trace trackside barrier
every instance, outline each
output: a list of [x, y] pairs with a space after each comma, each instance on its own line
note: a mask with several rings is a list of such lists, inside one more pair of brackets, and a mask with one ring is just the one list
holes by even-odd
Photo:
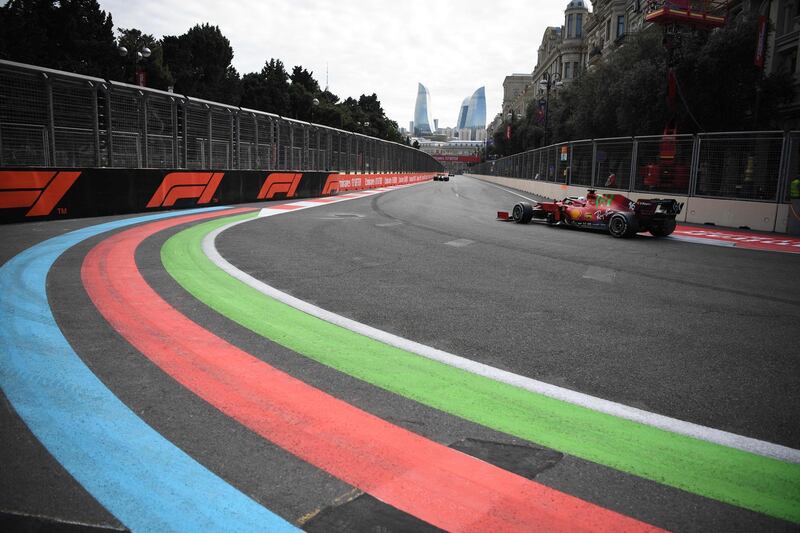
[[334, 171], [351, 173], [434, 172], [442, 170], [441, 164], [427, 154], [409, 146], [263, 112], [207, 101], [193, 97], [24, 64], [0, 60], [0, 167], [108, 167], [131, 168]]
[[[158, 208], [255, 201], [261, 199], [306, 197], [360, 189], [427, 179], [443, 167], [432, 156], [409, 146], [266, 113], [142, 87], [13, 62], [0, 60], [0, 221], [129, 213]], [[157, 206], [153, 195], [162, 190], [165, 196]]]
[[685, 204], [682, 216], [686, 222], [705, 223], [767, 231], [788, 232], [788, 183], [797, 175], [800, 164], [800, 132], [761, 132], [706, 133], [695, 135], [646, 136], [575, 141], [541, 148], [474, 166], [469, 171], [488, 180], [550, 198], [558, 199], [571, 195], [582, 195], [589, 187], [610, 192], [622, 192], [634, 199], [653, 197], [673, 198]]
[[272, 172], [241, 170], [197, 171], [149, 169], [115, 169], [87, 168], [81, 169], [20, 168], [0, 170], [0, 222], [17, 222], [29, 220], [97, 216], [258, 201], [327, 196], [345, 192], [416, 183], [432, 179], [434, 173], [347, 174], [322, 172]]

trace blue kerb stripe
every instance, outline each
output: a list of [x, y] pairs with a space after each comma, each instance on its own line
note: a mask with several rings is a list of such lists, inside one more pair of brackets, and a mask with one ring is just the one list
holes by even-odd
[[295, 531], [294, 527], [218, 477], [152, 429], [113, 394], [78, 357], [58, 328], [47, 300], [46, 279], [51, 266], [62, 253], [79, 242], [104, 232], [148, 221], [225, 208], [220, 207], [157, 214], [101, 224], [49, 239], [22, 252], [0, 267], [0, 385], [17, 412], [40, 441], [79, 483], [126, 526], [135, 531]]

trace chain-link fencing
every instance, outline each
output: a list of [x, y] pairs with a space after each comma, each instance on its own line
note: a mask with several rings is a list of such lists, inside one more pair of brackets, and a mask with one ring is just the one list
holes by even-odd
[[800, 174], [800, 132], [735, 132], [686, 135], [645, 136], [625, 138], [583, 140], [544, 147], [477, 165], [471, 168], [472, 173], [546, 181], [570, 185], [638, 192], [769, 202], [788, 202], [789, 182]]
[[230, 106], [186, 96], [23, 64], [0, 60], [0, 167], [93, 167], [276, 170], [347, 172], [433, 172], [442, 170], [442, 166], [429, 155], [411, 147], [329, 127], [294, 120], [263, 112]]

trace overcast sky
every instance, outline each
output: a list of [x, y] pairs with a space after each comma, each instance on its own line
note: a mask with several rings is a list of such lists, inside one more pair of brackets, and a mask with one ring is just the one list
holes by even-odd
[[312, 72], [323, 88], [327, 63], [329, 89], [341, 98], [376, 92], [389, 117], [406, 129], [412, 119], [418, 81], [431, 91], [431, 115], [443, 127], [455, 125], [461, 101], [481, 85], [486, 87], [488, 122], [500, 111], [503, 79], [507, 74], [533, 71], [536, 55], [545, 27], [562, 25], [567, 0], [343, 0], [337, 2], [318, 0], [234, 0], [225, 2], [206, 0], [99, 0], [102, 9], [111, 13], [116, 28], [137, 28], [158, 38], [167, 35], [180, 35], [199, 22], [217, 25], [230, 41], [234, 51], [233, 65], [241, 75], [260, 70], [269, 58], [281, 59], [289, 72], [294, 65], [300, 65]]

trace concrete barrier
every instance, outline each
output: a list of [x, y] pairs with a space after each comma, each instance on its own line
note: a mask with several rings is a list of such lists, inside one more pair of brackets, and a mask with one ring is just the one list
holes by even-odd
[[0, 222], [17, 222], [31, 220], [86, 217], [197, 207], [218, 204], [234, 204], [264, 200], [326, 196], [346, 191], [363, 190], [430, 180], [435, 173], [346, 174], [323, 172], [279, 172], [235, 170], [203, 171], [149, 169], [109, 169], [105, 168], [67, 169], [24, 169], [0, 169]]
[[[597, 187], [598, 193], [618, 193], [623, 194], [634, 200], [646, 198], [655, 198], [674, 199], [685, 204], [681, 213], [676, 219], [680, 222], [707, 224], [738, 228], [748, 228], [753, 230], [783, 233], [787, 233], [788, 213], [787, 204], [681, 196], [661, 193], [631, 192]], [[506, 177], [472, 174], [473, 177], [495, 184], [551, 199], [558, 200], [568, 196], [585, 196], [587, 187], [568, 186], [563, 184]]]

